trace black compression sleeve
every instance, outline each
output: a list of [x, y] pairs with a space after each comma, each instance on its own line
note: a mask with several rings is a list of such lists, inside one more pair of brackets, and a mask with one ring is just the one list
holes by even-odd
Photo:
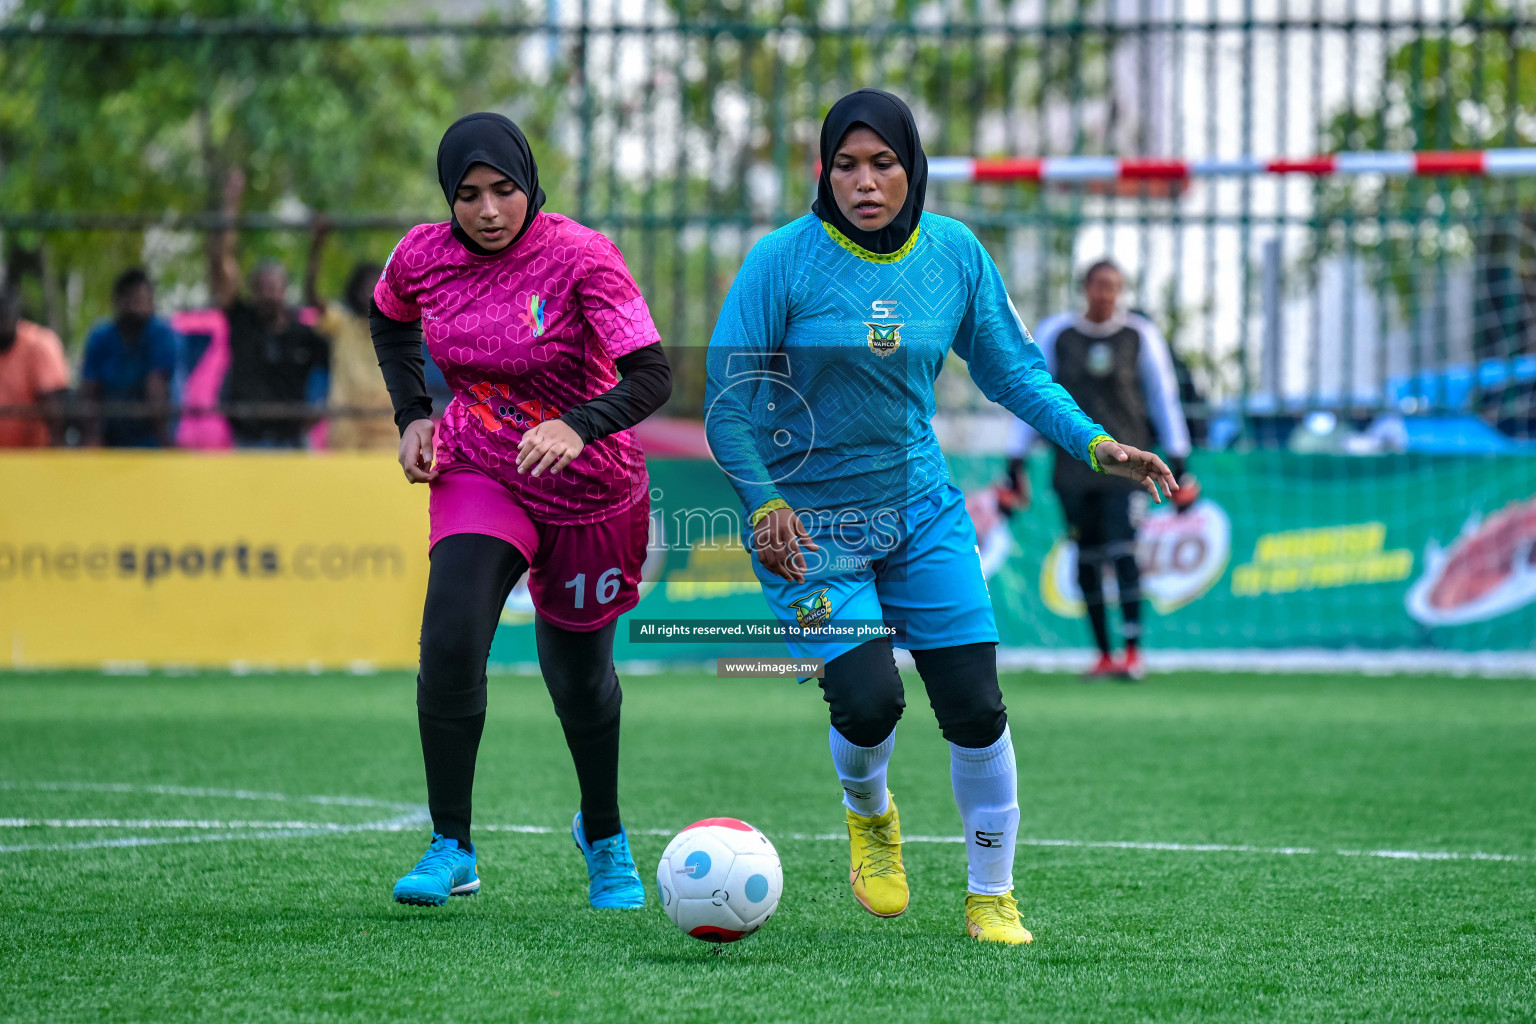
[[658, 342], [618, 358], [615, 363], [622, 377], [619, 383], [604, 393], [567, 411], [559, 418], [574, 429], [584, 444], [631, 427], [659, 409], [670, 398], [672, 383], [670, 366]]
[[397, 321], [383, 314], [375, 302], [370, 301], [369, 317], [370, 329], [375, 351], [393, 404], [395, 421], [402, 436], [407, 425], [413, 421], [431, 416], [432, 402], [426, 388], [422, 350], [422, 327], [419, 319], [407, 322]]

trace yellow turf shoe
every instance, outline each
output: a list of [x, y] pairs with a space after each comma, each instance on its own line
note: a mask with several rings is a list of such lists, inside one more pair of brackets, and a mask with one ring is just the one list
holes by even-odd
[[1016, 903], [1011, 893], [992, 895], [968, 893], [966, 900], [966, 920], [968, 933], [979, 941], [1012, 944], [1027, 944], [1032, 942], [1033, 935], [1022, 926]]
[[872, 914], [882, 917], [896, 917], [907, 909], [910, 896], [902, 860], [899, 816], [894, 800], [888, 792], [888, 809], [880, 816], [863, 816], [845, 807], [850, 843], [850, 882], [855, 898]]

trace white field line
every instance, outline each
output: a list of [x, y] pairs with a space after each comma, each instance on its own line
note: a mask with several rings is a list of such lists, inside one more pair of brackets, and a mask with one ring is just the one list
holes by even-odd
[[[0, 819], [0, 828], [99, 828], [227, 830], [266, 830], [267, 834], [234, 834], [188, 838], [138, 837], [82, 843], [0, 846], [0, 853], [29, 849], [74, 849], [107, 846], [157, 845], [167, 843], [223, 841], [245, 838], [277, 838], [365, 832], [394, 832], [417, 831], [428, 819], [419, 812], [384, 821], [349, 824], [328, 822], [224, 821], [181, 819]], [[1323, 849], [1304, 847], [1268, 847], [1240, 844], [1197, 844], [1166, 842], [1104, 841], [1019, 837], [1019, 846], [1205, 853], [1245, 853], [1278, 856], [1327, 855], [1425, 861], [1474, 861], [1529, 862], [1531, 857], [1499, 853], [1442, 851]], [[485, 824], [474, 826], [480, 832], [546, 835], [564, 835], [568, 830], [562, 827], [516, 824]], [[790, 841], [845, 842], [846, 835], [833, 833], [791, 833], [780, 837]], [[962, 836], [904, 835], [904, 843], [929, 844], [963, 844]], [[676, 831], [665, 829], [629, 829], [631, 834], [670, 838]]]
[[317, 823], [316, 827], [300, 829], [254, 829], [218, 832], [212, 831], [170, 836], [133, 836], [76, 842], [0, 845], [0, 853], [36, 851], [53, 851], [209, 843], [259, 839], [280, 839], [381, 831], [417, 831], [429, 824], [430, 818], [424, 808], [392, 819], [352, 824], [334, 823]]
[[[0, 845], [0, 853], [191, 844], [256, 839], [279, 839], [378, 831], [401, 831], [418, 830], [431, 821], [425, 806], [363, 797], [298, 795], [235, 789], [146, 784], [81, 782], [32, 782], [0, 780], [0, 790], [105, 793], [170, 796], [369, 808], [396, 811], [395, 815], [387, 819], [356, 823], [281, 821], [222, 821], [194, 819], [39, 819], [64, 823], [41, 827], [162, 829], [191, 830], [192, 834], [165, 836], [133, 836], [60, 843], [35, 843]], [[32, 827], [22, 823], [32, 819], [0, 819], [0, 826]]]
[[[416, 832], [431, 821], [424, 806], [359, 797], [301, 796], [240, 790], [128, 784], [47, 782], [33, 783], [0, 780], [0, 790], [20, 789], [170, 795], [388, 808], [405, 812], [388, 819], [358, 823], [182, 819], [0, 818], [0, 828], [187, 829], [201, 834], [173, 836], [135, 836], [77, 842], [0, 845], [0, 853], [31, 851], [105, 848], [308, 837], [369, 832]], [[1533, 856], [1484, 852], [1336, 849], [1294, 846], [1280, 847], [1234, 844], [1090, 840], [1018, 837], [1019, 846], [1194, 853], [1240, 853], [1279, 856], [1315, 856], [1322, 855], [1420, 861], [1485, 861], [1531, 863]], [[568, 835], [569, 828], [539, 825], [495, 823], [474, 825], [477, 832], [543, 835]], [[779, 837], [791, 841], [844, 842], [846, 833], [788, 833]], [[963, 844], [963, 836], [904, 835], [904, 844]], [[633, 828], [630, 834], [663, 837], [676, 835], [673, 829]]]
[[[1232, 844], [1194, 844], [1170, 842], [1106, 841], [1018, 837], [1017, 845], [1031, 847], [1057, 847], [1091, 849], [1119, 849], [1164, 852], [1245, 853], [1287, 856], [1330, 854], [1340, 856], [1416, 860], [1474, 860], [1528, 862], [1534, 859], [1529, 856], [1480, 852], [1325, 849], [1303, 847], [1272, 847]], [[542, 826], [498, 824], [478, 825], [472, 827], [477, 831], [540, 834], [564, 834], [568, 829]], [[789, 833], [781, 837], [791, 841], [820, 841], [847, 842], [847, 833]], [[963, 836], [903, 835], [902, 843], [941, 844], [964, 844]], [[676, 834], [675, 829], [628, 829], [631, 834], [670, 837]]]
[[413, 809], [418, 805], [361, 797], [296, 795], [248, 790], [149, 784], [42, 781], [37, 782], [0, 780], [0, 790], [17, 790], [90, 792], [177, 796], [275, 802], [296, 802], [320, 805], [347, 806], [400, 810]]
[[35, 827], [58, 828], [129, 829], [194, 829], [205, 830], [250, 829], [287, 830], [302, 829], [325, 829], [336, 827], [333, 823], [297, 821], [231, 821], [196, 819], [32, 818], [0, 818], [0, 828], [28, 828]]

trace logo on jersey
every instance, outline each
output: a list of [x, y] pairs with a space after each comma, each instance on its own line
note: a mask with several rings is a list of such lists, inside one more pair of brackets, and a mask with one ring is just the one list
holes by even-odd
[[903, 324], [895, 322], [897, 302], [893, 300], [872, 300], [871, 322], [864, 322], [868, 329], [867, 342], [872, 352], [882, 357], [888, 356], [900, 346], [901, 342], [899, 331]]
[[487, 431], [498, 432], [507, 424], [525, 431], [545, 421], [558, 418], [561, 413], [552, 406], [537, 400], [514, 402], [507, 384], [479, 383], [468, 389], [478, 402], [467, 407], [467, 411], [476, 417]]
[[1089, 373], [1097, 377], [1104, 377], [1109, 375], [1113, 368], [1113, 350], [1111, 345], [1104, 341], [1096, 341], [1088, 347], [1086, 355], [1086, 368]]
[[829, 624], [833, 609], [830, 599], [826, 596], [828, 588], [823, 588], [808, 597], [798, 599], [790, 603], [790, 607], [795, 611], [797, 624], [801, 628], [807, 630], [819, 630]]
[[520, 317], [526, 326], [530, 328], [535, 337], [540, 337], [545, 331], [546, 326], [545, 317], [546, 302], [535, 294], [530, 294], [527, 312], [520, 313]]

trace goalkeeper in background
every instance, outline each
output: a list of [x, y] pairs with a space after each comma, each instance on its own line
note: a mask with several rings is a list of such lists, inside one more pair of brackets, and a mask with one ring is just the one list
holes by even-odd
[[[1198, 498], [1198, 488], [1185, 472], [1191, 445], [1169, 346], [1155, 326], [1144, 317], [1118, 308], [1124, 277], [1115, 262], [1105, 259], [1092, 264], [1083, 276], [1086, 312], [1058, 314], [1041, 324], [1035, 337], [1051, 373], [1090, 418], [1102, 424], [1111, 436], [1144, 450], [1161, 449], [1180, 487], [1172, 496], [1180, 512]], [[1135, 554], [1136, 527], [1147, 507], [1133, 482], [1097, 472], [1057, 449], [1052, 482], [1061, 504], [1070, 535], [1078, 546], [1078, 577], [1099, 657], [1086, 676], [1145, 678], [1140, 650], [1141, 626], [1140, 574]], [[1024, 459], [1040, 435], [1022, 420], [1015, 422], [1003, 504], [1026, 509], [1032, 497]], [[1104, 573], [1112, 567], [1115, 574], [1122, 614], [1125, 656], [1117, 660], [1112, 652], [1104, 598]]]

